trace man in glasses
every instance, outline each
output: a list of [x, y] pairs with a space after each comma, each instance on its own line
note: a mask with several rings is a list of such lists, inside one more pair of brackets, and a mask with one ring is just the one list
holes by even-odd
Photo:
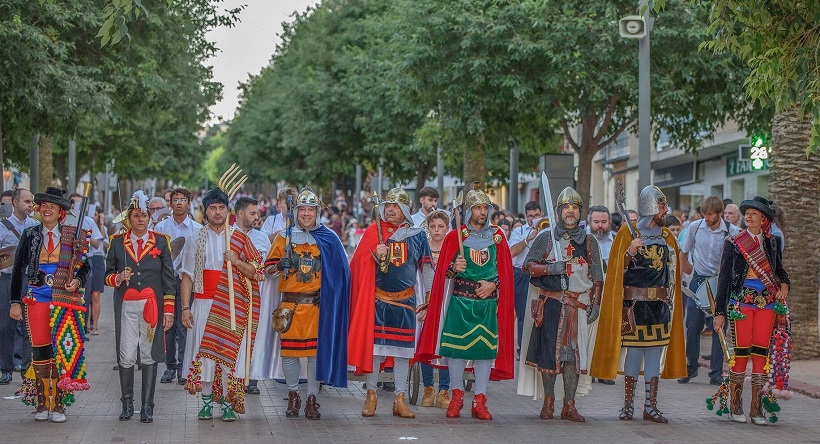
[[[168, 235], [172, 241], [172, 249], [176, 246], [181, 250], [185, 242], [177, 239], [188, 239], [201, 229], [202, 225], [193, 220], [189, 215], [191, 191], [184, 187], [179, 187], [171, 190], [171, 216], [156, 224], [154, 231]], [[182, 324], [180, 289], [181, 279], [177, 274], [176, 278], [174, 326], [165, 332], [166, 369], [160, 380], [161, 384], [173, 382], [175, 375], [179, 384], [184, 384], [187, 371], [183, 372], [185, 365], [183, 358], [185, 349], [187, 330]], [[182, 260], [182, 255], [175, 252], [176, 256], [173, 261], [174, 270], [178, 273]], [[149, 213], [152, 207], [160, 207], [153, 198], [149, 204]]]

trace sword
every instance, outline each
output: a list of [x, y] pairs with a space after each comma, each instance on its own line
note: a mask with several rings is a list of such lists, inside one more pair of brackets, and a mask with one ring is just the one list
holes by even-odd
[[[379, 243], [384, 245], [384, 237], [382, 231], [381, 221], [381, 217], [379, 209], [381, 202], [378, 194], [374, 192], [372, 199], [374, 205], [373, 210], [374, 214], [373, 216], [376, 223], [376, 227], [378, 235]], [[387, 273], [388, 267], [387, 257], [384, 256], [376, 257], [374, 253], [371, 252], [376, 260], [379, 266], [379, 270], [383, 273]]]
[[[292, 208], [293, 204], [293, 199], [292, 195], [288, 194], [286, 200], [287, 215], [286, 220], [286, 242], [285, 257], [288, 257], [290, 260], [291, 252], [291, 243], [293, 223], [294, 223], [293, 218]], [[283, 269], [282, 280], [288, 275], [289, 269]]]
[[550, 223], [549, 231], [552, 243], [552, 249], [553, 263], [563, 259], [555, 232], [556, 218], [550, 187], [547, 176], [543, 171], [541, 180], [546, 202], [545, 211]]
[[[716, 330], [723, 352], [725, 361], [730, 363], [731, 359], [730, 352], [729, 353], [728, 345], [723, 329]], [[708, 279], [704, 282], [706, 286], [706, 290], [710, 306], [713, 316], [715, 315], [716, 306], [712, 291], [711, 286]]]
[[625, 208], [625, 195], [624, 191], [623, 182], [619, 180], [616, 187], [615, 192], [616, 201], [618, 213], [620, 214], [624, 223], [626, 223], [633, 239], [638, 238], [640, 234], [631, 222], [631, 218]]

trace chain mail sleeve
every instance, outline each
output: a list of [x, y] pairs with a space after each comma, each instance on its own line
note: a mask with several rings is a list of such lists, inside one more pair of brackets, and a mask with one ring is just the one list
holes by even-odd
[[566, 271], [566, 265], [564, 261], [559, 261], [552, 263], [546, 263], [544, 259], [547, 254], [545, 254], [552, 246], [552, 239], [548, 230], [544, 230], [534, 239], [524, 262], [525, 266], [529, 263], [544, 264], [546, 265], [546, 275], [563, 275]]

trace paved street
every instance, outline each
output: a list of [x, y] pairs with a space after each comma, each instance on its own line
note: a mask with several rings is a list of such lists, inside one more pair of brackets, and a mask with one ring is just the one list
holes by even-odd
[[[115, 362], [113, 324], [109, 291], [105, 292], [100, 336], [94, 336], [88, 344], [87, 360], [92, 390], [77, 394], [77, 403], [68, 409], [68, 420], [65, 424], [35, 423], [31, 409], [18, 400], [0, 399], [0, 427], [3, 443], [85, 443], [268, 443], [272, 442], [363, 443], [436, 442], [459, 443], [497, 442], [503, 443], [582, 442], [627, 442], [634, 443], [697, 442], [706, 443], [820, 442], [820, 400], [797, 394], [792, 400], [780, 402], [783, 409], [779, 423], [765, 427], [735, 424], [706, 410], [704, 399], [714, 392], [704, 371], [686, 386], [665, 380], [661, 382], [659, 405], [671, 423], [666, 426], [641, 421], [623, 422], [616, 419], [623, 397], [622, 379], [614, 387], [595, 384], [592, 394], [578, 400], [579, 411], [588, 419], [584, 425], [559, 420], [545, 421], [537, 417], [541, 403], [515, 394], [515, 382], [492, 382], [488, 393], [489, 407], [496, 419], [487, 423], [469, 418], [469, 407], [464, 407], [467, 417], [448, 421], [441, 409], [412, 407], [418, 416], [414, 421], [391, 417], [392, 395], [379, 390], [380, 401], [375, 418], [365, 419], [359, 415], [365, 394], [355, 383], [347, 390], [326, 390], [320, 396], [322, 419], [318, 421], [285, 418], [286, 388], [274, 382], [260, 383], [261, 395], [247, 397], [247, 413], [234, 423], [197, 420], [198, 400], [175, 384], [158, 384], [154, 424], [141, 424], [136, 417], [128, 422], [117, 421], [120, 409], [118, 376], [111, 368]], [[801, 366], [800, 378], [818, 377], [818, 365]], [[0, 396], [11, 396], [19, 385], [17, 376], [11, 385], [0, 388]], [[636, 397], [636, 412], [643, 397], [641, 390]], [[140, 385], [138, 380], [135, 385], [138, 394]], [[136, 394], [137, 409], [140, 397]]]

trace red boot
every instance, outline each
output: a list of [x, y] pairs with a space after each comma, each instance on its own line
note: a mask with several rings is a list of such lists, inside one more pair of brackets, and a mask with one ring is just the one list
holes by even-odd
[[453, 389], [452, 397], [448, 408], [446, 412], [446, 417], [451, 418], [458, 418], [460, 415], [460, 411], [463, 406], [463, 401], [464, 391], [459, 389]]
[[479, 394], [474, 397], [472, 408], [472, 416], [482, 420], [492, 420], [492, 416], [488, 410], [486, 406], [486, 396], [483, 394]]

